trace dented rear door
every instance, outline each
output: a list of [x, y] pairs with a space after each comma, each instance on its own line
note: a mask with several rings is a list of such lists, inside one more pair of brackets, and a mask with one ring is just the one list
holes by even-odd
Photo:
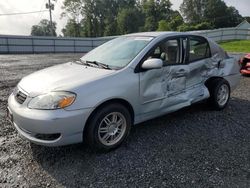
[[205, 38], [197, 36], [191, 36], [190, 35], [187, 50], [188, 48], [187, 59], [188, 57], [187, 61], [188, 65], [189, 63], [190, 73], [187, 79], [187, 89], [193, 89], [193, 87], [195, 87], [199, 90], [199, 85], [203, 84], [204, 80], [204, 71], [207, 71], [207, 59], [211, 57], [211, 53], [208, 41]]

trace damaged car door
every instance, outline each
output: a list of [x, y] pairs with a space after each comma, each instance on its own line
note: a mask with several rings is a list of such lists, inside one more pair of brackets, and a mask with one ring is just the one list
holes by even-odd
[[145, 59], [161, 59], [163, 63], [163, 67], [160, 69], [156, 69], [148, 70], [140, 72], [140, 101], [142, 105], [142, 110], [140, 111], [148, 116], [156, 114], [169, 112], [178, 109], [181, 105], [186, 103], [187, 99], [182, 95], [185, 91], [186, 87], [187, 77], [189, 73], [189, 66], [184, 63], [185, 55], [185, 50], [183, 47], [183, 42], [187, 39], [182, 37], [178, 37], [176, 38], [172, 38], [164, 41], [155, 46], [147, 56]]
[[187, 46], [187, 54], [186, 63], [188, 63], [190, 72], [187, 78], [186, 88], [187, 92], [191, 93], [193, 94], [189, 95], [190, 101], [192, 103], [201, 98], [202, 98], [205, 93], [206, 89], [204, 85], [204, 80], [205, 82], [206, 77], [203, 76], [206, 75], [208, 63], [207, 62], [211, 57], [211, 53], [208, 41], [203, 37], [199, 36], [189, 36]]

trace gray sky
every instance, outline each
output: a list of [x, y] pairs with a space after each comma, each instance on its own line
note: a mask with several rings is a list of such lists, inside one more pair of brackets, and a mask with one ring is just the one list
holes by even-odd
[[[29, 35], [32, 25], [36, 24], [42, 19], [49, 19], [49, 12], [42, 12], [40, 13], [28, 14], [24, 15], [6, 16], [0, 16], [0, 34], [4, 34]], [[14, 13], [23, 12], [29, 12], [36, 11], [45, 10], [45, 3], [49, 0], [0, 0], [0, 14]], [[228, 6], [235, 6], [239, 11], [241, 15], [246, 16], [250, 16], [249, 5], [250, 4], [249, 0], [224, 0]], [[63, 0], [57, 0], [57, 2], [53, 2], [55, 5], [55, 9], [53, 12], [53, 20], [57, 22], [57, 33], [60, 34], [62, 29], [65, 25], [66, 19], [61, 19], [61, 12], [62, 12], [61, 8]], [[173, 5], [173, 9], [179, 9], [180, 3], [181, 5], [182, 0], [171, 0]]]

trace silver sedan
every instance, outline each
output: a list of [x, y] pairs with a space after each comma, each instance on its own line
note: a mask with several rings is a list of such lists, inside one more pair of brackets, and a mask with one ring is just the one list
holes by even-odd
[[51, 67], [34, 73], [23, 78], [8, 99], [8, 117], [22, 137], [34, 143], [49, 146], [56, 146], [77, 143], [86, 140], [92, 148], [103, 150], [108, 150], [116, 148], [128, 137], [132, 125], [169, 113], [203, 100], [207, 100], [210, 106], [217, 110], [225, 108], [230, 97], [230, 93], [237, 85], [240, 78], [239, 67], [235, 59], [228, 56], [226, 52], [214, 42], [204, 37], [187, 33], [169, 32], [150, 32], [133, 34], [122, 36], [103, 44], [82, 57], [79, 61], [71, 62]]

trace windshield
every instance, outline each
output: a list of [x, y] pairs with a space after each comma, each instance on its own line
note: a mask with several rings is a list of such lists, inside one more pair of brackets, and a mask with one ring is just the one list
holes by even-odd
[[91, 51], [81, 58], [82, 61], [89, 62], [99, 62], [108, 66], [112, 68], [120, 68], [124, 67], [132, 61], [136, 56], [153, 38], [151, 37], [121, 37], [114, 39], [98, 47]]

